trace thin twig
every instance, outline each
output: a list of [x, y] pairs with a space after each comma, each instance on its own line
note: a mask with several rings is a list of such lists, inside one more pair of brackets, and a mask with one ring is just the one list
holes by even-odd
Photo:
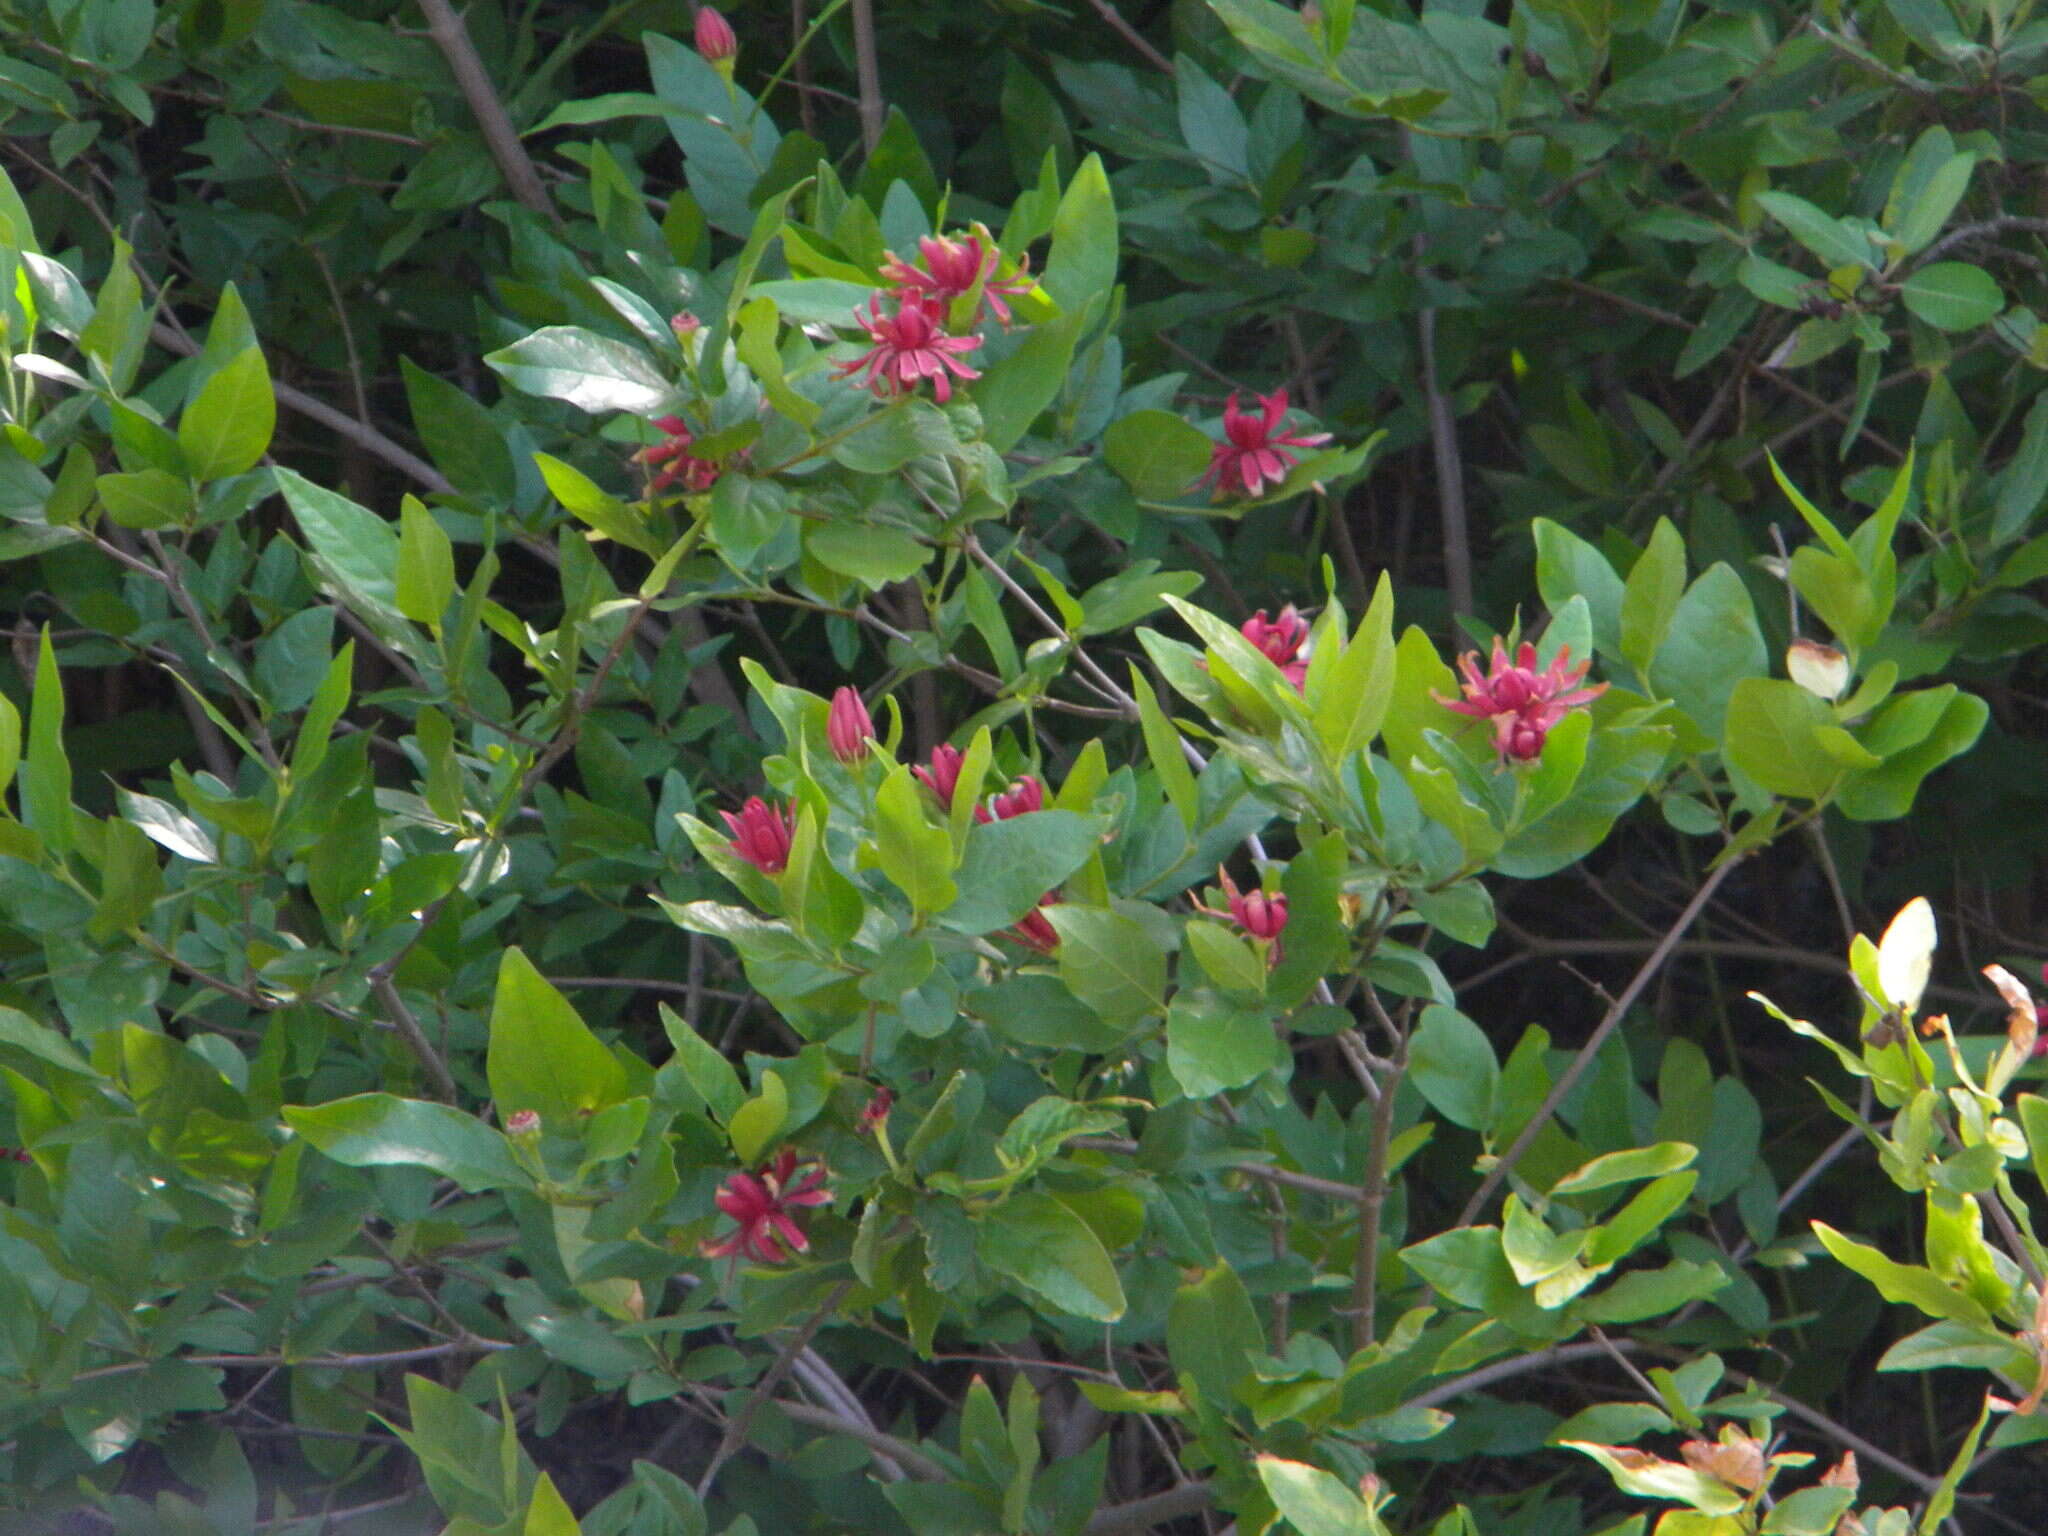
[[373, 971], [370, 977], [372, 990], [386, 1009], [398, 1034], [425, 1069], [433, 1083], [437, 1096], [451, 1104], [459, 1099], [459, 1090], [447, 1066], [402, 998], [390, 974]]
[[708, 1494], [723, 1466], [744, 1441], [751, 1424], [761, 1408], [781, 1386], [812, 1339], [856, 1285], [856, 1277], [850, 1276], [837, 1285], [779, 1354], [740, 1410], [729, 1422], [708, 1466], [695, 1490], [700, 1500]]
[[[1469, 615], [1473, 608], [1471, 553], [1462, 463], [1454, 414], [1440, 383], [1436, 361], [1436, 307], [1427, 305], [1419, 311], [1417, 322], [1422, 386], [1425, 396], [1436, 472], [1447, 590], [1453, 616]], [[1416, 239], [1418, 266], [1426, 246], [1423, 236]]]
[[1470, 1226], [1576, 1084], [1627, 1011], [1651, 981], [1740, 859], [1727, 858], [1715, 867], [1612, 1005], [1598, 1026], [1504, 1155], [1499, 1158], [1460, 1214], [1456, 1226]]
[[1110, 0], [1088, 0], [1092, 7], [1129, 46], [1154, 67], [1171, 76], [1174, 72], [1174, 65], [1139, 33]]
[[559, 217], [532, 162], [511, 123], [463, 23], [448, 0], [418, 0], [431, 37], [446, 62], [494, 160], [517, 199], [530, 210], [554, 221]]
[[773, 1400], [773, 1406], [791, 1420], [859, 1441], [876, 1453], [877, 1467], [896, 1467], [896, 1477], [886, 1479], [899, 1481], [905, 1471], [923, 1481], [945, 1481], [952, 1475], [941, 1465], [909, 1442], [879, 1430], [871, 1424], [823, 1408], [783, 1398]]
[[1137, 1500], [1097, 1511], [1083, 1528], [1083, 1536], [1135, 1536], [1165, 1522], [1206, 1510], [1213, 1501], [1210, 1483], [1202, 1481], [1185, 1483]]

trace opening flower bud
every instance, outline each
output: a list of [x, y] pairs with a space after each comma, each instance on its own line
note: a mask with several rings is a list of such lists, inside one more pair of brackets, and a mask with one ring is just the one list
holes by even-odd
[[738, 49], [738, 40], [731, 26], [717, 10], [707, 5], [700, 5], [697, 9], [694, 26], [694, 44], [701, 57], [729, 77]]

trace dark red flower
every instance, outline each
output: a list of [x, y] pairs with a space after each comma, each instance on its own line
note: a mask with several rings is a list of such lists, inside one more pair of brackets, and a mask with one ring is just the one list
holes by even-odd
[[824, 1185], [828, 1173], [821, 1163], [799, 1165], [795, 1149], [786, 1147], [757, 1174], [737, 1173], [727, 1178], [714, 1198], [719, 1209], [739, 1224], [733, 1232], [717, 1242], [706, 1242], [700, 1250], [705, 1257], [720, 1258], [742, 1255], [766, 1264], [780, 1263], [809, 1250], [808, 1240], [791, 1213], [796, 1209], [829, 1204], [832, 1197]]
[[936, 401], [944, 404], [951, 395], [951, 376], [967, 381], [979, 377], [978, 371], [960, 360], [960, 355], [980, 347], [978, 336], [955, 337], [946, 333], [944, 307], [913, 292], [899, 295], [895, 315], [885, 315], [881, 308], [888, 295], [879, 291], [871, 296], [865, 311], [856, 306], [854, 313], [873, 343], [868, 352], [835, 368], [837, 376], [851, 378], [880, 398], [913, 390], [921, 379], [932, 379]]
[[986, 824], [992, 821], [999, 821], [1042, 810], [1044, 806], [1044, 790], [1040, 782], [1033, 775], [1025, 775], [1011, 784], [1007, 790], [992, 797], [988, 805], [976, 807], [975, 815], [977, 822]]
[[870, 738], [874, 735], [873, 721], [857, 690], [850, 686], [841, 686], [833, 695], [828, 713], [827, 738], [829, 749], [841, 764], [852, 765], [868, 756]]
[[1241, 626], [1241, 632], [1248, 641], [1271, 660], [1297, 689], [1302, 688], [1309, 661], [1303, 651], [1311, 628], [1292, 604], [1287, 604], [1276, 619], [1268, 621], [1265, 610], [1261, 609]]
[[686, 492], [697, 493], [710, 489], [720, 477], [723, 468], [715, 461], [698, 457], [689, 452], [695, 434], [681, 417], [665, 416], [654, 421], [654, 425], [664, 433], [665, 441], [642, 449], [634, 457], [645, 465], [662, 467], [649, 486], [649, 495], [657, 494], [679, 481]]
[[1006, 328], [1013, 318], [1005, 299], [1030, 292], [1033, 286], [1024, 273], [1028, 261], [1020, 262], [1018, 276], [1006, 280], [993, 279], [1002, 254], [979, 226], [974, 232], [959, 237], [927, 236], [919, 239], [920, 266], [907, 263], [891, 253], [879, 276], [896, 285], [899, 292], [934, 302], [944, 313], [955, 300], [971, 293], [979, 282], [985, 307]]
[[1561, 647], [1547, 668], [1537, 670], [1535, 646], [1522, 642], [1512, 663], [1501, 638], [1495, 637], [1489, 671], [1481, 675], [1476, 650], [1460, 658], [1463, 700], [1453, 702], [1432, 690], [1432, 697], [1449, 710], [1492, 722], [1495, 745], [1501, 760], [1530, 761], [1540, 756], [1547, 733], [1573, 708], [1589, 704], [1607, 689], [1607, 683], [1581, 687], [1591, 660], [1569, 666], [1570, 647]]
[[932, 792], [942, 807], [950, 809], [957, 786], [963, 759], [962, 751], [943, 743], [932, 750], [929, 768], [912, 767], [913, 775]]
[[[1042, 954], [1052, 954], [1057, 948], [1060, 941], [1058, 932], [1044, 916], [1041, 910], [1035, 909], [1029, 912], [1007, 931], [1008, 936], [1020, 943]], [[1044, 893], [1036, 906], [1040, 909], [1060, 903], [1058, 891]]]
[[726, 812], [721, 813], [734, 838], [730, 846], [733, 853], [765, 874], [780, 874], [787, 866], [794, 830], [793, 809], [773, 807], [759, 797], [750, 797], [738, 813]]
[[1223, 912], [1197, 905], [1196, 910], [1212, 916], [1227, 917], [1250, 937], [1268, 945], [1267, 958], [1269, 968], [1278, 964], [1282, 955], [1280, 937], [1289, 920], [1288, 899], [1284, 893], [1266, 893], [1262, 888], [1246, 893], [1240, 892], [1226, 870], [1218, 868], [1218, 880], [1226, 900], [1227, 911]]
[[1226, 440], [1213, 446], [1211, 463], [1196, 484], [1213, 485], [1216, 495], [1239, 494], [1256, 497], [1266, 485], [1277, 485], [1298, 460], [1288, 449], [1316, 447], [1331, 441], [1328, 433], [1296, 434], [1278, 431], [1289, 407], [1285, 388], [1257, 398], [1263, 412], [1257, 415], [1241, 412], [1235, 390], [1229, 397], [1222, 416]]
[[720, 12], [708, 5], [699, 4], [694, 23], [694, 44], [701, 57], [728, 74], [738, 51], [738, 40], [733, 29]]

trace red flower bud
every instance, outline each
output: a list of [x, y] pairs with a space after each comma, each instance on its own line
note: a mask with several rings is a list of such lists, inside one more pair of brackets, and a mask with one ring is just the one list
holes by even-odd
[[829, 747], [834, 757], [843, 764], [851, 765], [865, 759], [868, 754], [868, 744], [874, 733], [873, 721], [857, 690], [850, 686], [841, 686], [833, 695], [828, 716], [827, 737]]
[[[1058, 932], [1039, 910], [1033, 909], [1007, 931], [1009, 937], [1042, 954], [1052, 954], [1057, 948], [1060, 941]], [[1039, 901], [1038, 908], [1059, 904], [1059, 892], [1053, 891], [1044, 894]]]
[[859, 1117], [858, 1131], [863, 1135], [872, 1134], [886, 1122], [893, 1106], [894, 1095], [892, 1090], [885, 1086], [877, 1089]]
[[520, 1138], [529, 1137], [539, 1134], [541, 1127], [541, 1118], [537, 1111], [530, 1109], [522, 1109], [515, 1111], [507, 1117], [504, 1128], [508, 1135]]
[[699, 5], [695, 16], [694, 39], [696, 50], [708, 62], [728, 73], [738, 50], [738, 40], [731, 26], [717, 10], [708, 5]]
[[978, 823], [1006, 820], [1021, 815], [1042, 810], [1044, 806], [1044, 788], [1034, 776], [1026, 775], [1011, 784], [1007, 791], [995, 795], [987, 806], [977, 806], [975, 815]]
[[913, 775], [931, 791], [943, 807], [950, 809], [959, 777], [964, 754], [947, 744], [941, 744], [932, 750], [929, 769], [913, 767]]
[[790, 810], [774, 808], [759, 797], [749, 797], [738, 814], [727, 812], [720, 813], [734, 837], [730, 846], [733, 853], [765, 874], [778, 874], [787, 866], [794, 830], [794, 816]]

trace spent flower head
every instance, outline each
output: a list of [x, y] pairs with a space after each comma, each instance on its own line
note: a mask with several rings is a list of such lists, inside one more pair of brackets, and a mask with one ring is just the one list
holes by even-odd
[[1288, 410], [1288, 392], [1283, 388], [1257, 398], [1261, 410], [1256, 414], [1240, 411], [1237, 392], [1232, 391], [1223, 411], [1224, 441], [1213, 446], [1211, 462], [1196, 484], [1212, 486], [1217, 497], [1236, 494], [1255, 497], [1268, 485], [1278, 485], [1299, 459], [1290, 449], [1320, 446], [1330, 441], [1329, 433], [1296, 434], [1279, 430]]
[[1489, 670], [1482, 675], [1476, 650], [1460, 657], [1463, 699], [1454, 701], [1432, 690], [1431, 697], [1451, 711], [1491, 722], [1496, 750], [1502, 762], [1534, 760], [1540, 756], [1547, 733], [1572, 709], [1592, 702], [1608, 688], [1606, 683], [1581, 687], [1591, 660], [1569, 666], [1570, 648], [1562, 646], [1546, 668], [1537, 669], [1535, 646], [1524, 641], [1511, 661], [1501, 638], [1495, 637]]

